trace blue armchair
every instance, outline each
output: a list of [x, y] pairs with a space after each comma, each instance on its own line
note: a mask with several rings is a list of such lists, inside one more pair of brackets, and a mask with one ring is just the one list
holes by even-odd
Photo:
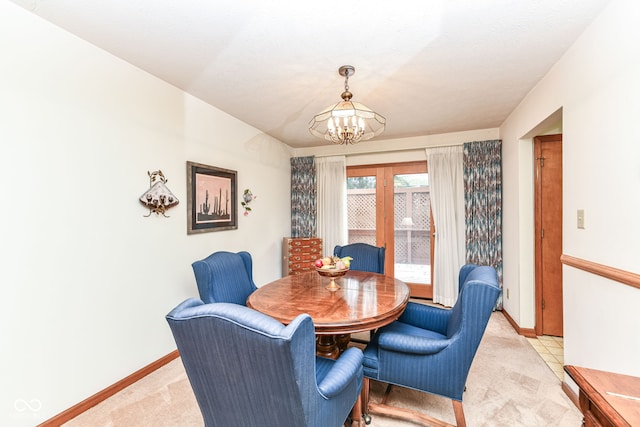
[[214, 253], [203, 259], [192, 263], [200, 298], [204, 303], [223, 302], [245, 305], [249, 295], [257, 289], [252, 276], [252, 259], [250, 253], [243, 251], [236, 253], [221, 251]]
[[421, 412], [395, 408], [385, 404], [369, 402], [369, 378], [390, 384], [388, 393], [392, 384], [430, 393], [452, 399], [457, 426], [466, 426], [462, 404], [463, 392], [470, 367], [500, 292], [496, 271], [493, 267], [466, 265], [460, 270], [458, 299], [453, 308], [447, 309], [411, 302], [398, 320], [378, 330], [364, 351], [364, 380], [363, 403], [365, 412], [403, 417], [433, 424], [435, 419]]
[[383, 247], [378, 247], [363, 243], [355, 243], [343, 246], [337, 245], [334, 249], [334, 255], [340, 257], [351, 256], [352, 258], [350, 269], [360, 271], [372, 272], [382, 274], [384, 274], [385, 248]]
[[361, 413], [360, 394], [363, 379], [362, 352], [356, 348], [349, 348], [336, 360], [316, 356], [314, 325], [310, 316], [306, 314], [299, 315], [287, 327], [268, 316], [244, 306], [226, 303], [205, 304], [197, 299], [191, 297], [173, 309], [166, 317], [176, 342], [183, 363], [207, 427], [220, 427], [239, 426], [249, 427], [280, 426], [337, 427], [344, 424], [353, 408], [356, 416]]

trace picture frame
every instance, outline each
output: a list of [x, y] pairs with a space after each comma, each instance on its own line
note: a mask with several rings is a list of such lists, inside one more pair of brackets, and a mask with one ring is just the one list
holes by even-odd
[[187, 234], [192, 234], [237, 229], [237, 175], [236, 171], [193, 162], [187, 160], [187, 197], [188, 223]]

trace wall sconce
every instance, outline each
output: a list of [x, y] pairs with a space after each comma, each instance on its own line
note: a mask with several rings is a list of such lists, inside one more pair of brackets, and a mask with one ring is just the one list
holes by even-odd
[[149, 214], [143, 216], [148, 217], [153, 213], [161, 214], [165, 217], [169, 217], [164, 213], [171, 207], [176, 206], [179, 202], [178, 200], [168, 188], [165, 184], [168, 181], [160, 170], [152, 172], [148, 172], [150, 180], [150, 189], [145, 192], [139, 199], [142, 204], [149, 208]]
[[243, 193], [243, 201], [241, 201], [241, 204], [245, 211], [243, 215], [246, 216], [252, 211], [251, 207], [248, 205], [258, 196], [254, 196], [250, 190], [249, 189], [245, 189]]

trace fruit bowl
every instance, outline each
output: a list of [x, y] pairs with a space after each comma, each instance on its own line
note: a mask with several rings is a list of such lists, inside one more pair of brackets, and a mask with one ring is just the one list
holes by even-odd
[[327, 269], [320, 268], [316, 268], [316, 270], [321, 276], [326, 277], [330, 277], [334, 278], [336, 277], [340, 277], [346, 274], [346, 272], [350, 270], [348, 268], [342, 269], [331, 268]]
[[344, 276], [349, 269], [350, 264], [353, 259], [352, 257], [346, 256], [341, 258], [335, 255], [333, 256], [329, 256], [317, 259], [314, 263], [316, 270], [320, 276], [331, 278], [330, 284], [325, 287], [332, 292], [341, 288], [335, 283], [335, 279], [339, 277]]
[[316, 267], [316, 270], [320, 276], [327, 277], [331, 279], [329, 284], [324, 288], [330, 291], [334, 292], [341, 288], [340, 286], [336, 284], [335, 279], [339, 277], [344, 276], [349, 269], [348, 268], [340, 269], [332, 268], [324, 269]]

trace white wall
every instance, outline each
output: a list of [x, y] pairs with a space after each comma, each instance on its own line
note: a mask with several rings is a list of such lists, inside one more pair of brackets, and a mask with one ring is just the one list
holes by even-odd
[[[613, 0], [602, 13], [505, 122], [501, 128], [505, 173], [503, 202], [505, 206], [504, 239], [504, 285], [517, 289], [505, 303], [505, 308], [523, 328], [535, 326], [533, 281], [532, 162], [531, 141], [532, 131], [561, 108], [563, 135], [563, 253], [569, 255], [640, 274], [640, 230], [635, 221], [640, 208], [640, 198], [636, 197], [640, 182], [640, 78], [640, 26], [640, 6], [632, 0]], [[563, 267], [565, 363], [640, 376], [640, 335], [636, 332], [640, 321], [640, 290], [568, 267]], [[576, 215], [577, 209], [584, 209], [586, 229], [577, 229]]]
[[[254, 279], [259, 286], [280, 276], [280, 246], [282, 237], [290, 234], [290, 153], [287, 147], [243, 123], [38, 18], [5, 0], [0, 1], [0, 182], [2, 186], [0, 281], [3, 312], [0, 370], [0, 426], [35, 425], [68, 408], [176, 349], [163, 315], [185, 298], [198, 295], [190, 264], [216, 250], [249, 250], [254, 258]], [[237, 170], [239, 191], [249, 187], [258, 198], [252, 203], [253, 212], [245, 218], [240, 210], [238, 230], [186, 235], [186, 160]], [[161, 169], [180, 204], [168, 211], [169, 218], [152, 215], [137, 200], [150, 187], [147, 172]]]

